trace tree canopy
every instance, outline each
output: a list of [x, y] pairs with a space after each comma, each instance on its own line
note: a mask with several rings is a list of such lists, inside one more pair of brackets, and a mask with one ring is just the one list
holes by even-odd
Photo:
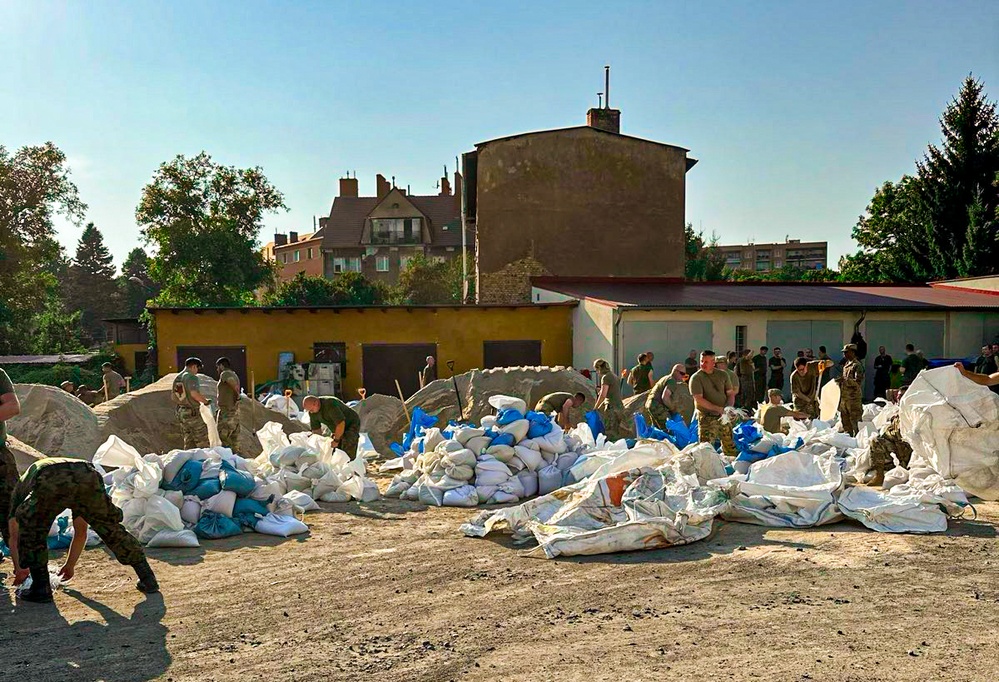
[[359, 273], [345, 272], [332, 279], [307, 275], [301, 272], [293, 278], [278, 285], [274, 291], [265, 296], [264, 301], [265, 305], [282, 306], [364, 305], [375, 305], [385, 302], [385, 290], [377, 284], [371, 282]]
[[724, 279], [725, 259], [717, 247], [718, 239], [716, 235], [712, 235], [710, 240], [705, 240], [703, 231], [695, 232], [692, 225], [688, 222], [685, 228], [685, 278], [689, 281], [716, 281]]
[[78, 242], [75, 256], [69, 268], [67, 304], [69, 309], [81, 312], [80, 323], [87, 338], [95, 340], [103, 340], [106, 336], [104, 319], [115, 316], [120, 310], [120, 293], [115, 277], [116, 269], [113, 262], [113, 257], [105, 244], [101, 233], [92, 222], [87, 224]]
[[136, 215], [143, 237], [156, 250], [149, 263], [149, 277], [162, 288], [156, 298], [157, 304], [202, 306], [253, 304], [256, 290], [273, 282], [273, 266], [260, 254], [257, 236], [262, 228], [264, 214], [287, 209], [282, 195], [268, 180], [260, 167], [244, 169], [219, 165], [205, 152], [191, 158], [180, 155], [159, 167], [150, 183], [143, 188]]

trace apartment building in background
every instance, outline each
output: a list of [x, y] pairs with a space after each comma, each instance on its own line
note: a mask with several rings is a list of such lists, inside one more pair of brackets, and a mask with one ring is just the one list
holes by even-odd
[[323, 276], [323, 264], [321, 247], [323, 238], [321, 230], [313, 233], [300, 234], [294, 231], [286, 233], [276, 233], [273, 241], [265, 245], [262, 251], [265, 259], [275, 261], [278, 265], [277, 278], [279, 282], [287, 281], [295, 277], [300, 272], [310, 276]]
[[828, 252], [828, 242], [803, 242], [797, 239], [788, 239], [783, 243], [753, 243], [742, 245], [720, 245], [716, 248], [724, 255], [726, 267], [735, 270], [748, 270], [758, 272], [767, 272], [789, 266], [804, 269], [823, 269], [827, 268]]

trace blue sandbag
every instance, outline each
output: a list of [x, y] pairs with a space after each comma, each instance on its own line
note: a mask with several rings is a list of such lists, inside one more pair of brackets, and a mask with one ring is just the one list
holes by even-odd
[[405, 448], [399, 443], [394, 442], [389, 445], [391, 451], [399, 457], [404, 456], [406, 452]]
[[198, 484], [190, 493], [202, 500], [207, 499], [216, 495], [222, 491], [221, 481], [217, 478], [208, 478], [200, 480]]
[[56, 519], [58, 527], [57, 535], [47, 537], [47, 545], [49, 550], [65, 549], [69, 548], [72, 538], [68, 533], [69, 523], [69, 517], [65, 516], [61, 516]]
[[514, 435], [509, 433], [498, 433], [493, 439], [490, 444], [490, 446], [504, 445], [513, 446], [515, 445]]
[[519, 411], [512, 408], [503, 408], [498, 411], [497, 415], [496, 424], [500, 426], [504, 426], [525, 418], [525, 415]]
[[590, 410], [585, 415], [585, 421], [590, 428], [594, 439], [605, 432], [602, 419], [596, 410]]
[[196, 535], [205, 539], [219, 539], [233, 536], [241, 534], [242, 530], [239, 524], [231, 518], [225, 516], [213, 511], [207, 510], [202, 512], [200, 519], [194, 528]]
[[423, 434], [424, 430], [436, 426], [438, 420], [436, 416], [429, 415], [419, 407], [415, 407], [411, 416], [411, 421], [409, 429], [405, 435], [402, 443], [404, 451], [408, 451], [411, 447], [416, 438]]
[[751, 450], [752, 446], [761, 440], [763, 435], [761, 430], [751, 421], [744, 421], [733, 428], [732, 434], [734, 443], [737, 449], [741, 452]]
[[201, 460], [189, 460], [180, 469], [171, 482], [161, 481], [160, 488], [167, 490], [181, 490], [187, 495], [192, 494], [200, 479], [203, 468]]
[[235, 513], [234, 511], [232, 518], [233, 521], [238, 524], [241, 529], [255, 530], [257, 524], [262, 517], [252, 512], [247, 512]]
[[238, 470], [230, 463], [223, 461], [221, 467], [219, 479], [222, 490], [226, 490], [234, 492], [239, 496], [243, 497], [251, 494], [257, 485], [253, 476], [247, 472]]
[[266, 502], [249, 498], [238, 498], [233, 505], [233, 515], [240, 513], [256, 513], [265, 516], [268, 512], [267, 504], [273, 499], [273, 494]]
[[666, 421], [665, 427], [666, 439], [668, 440], [681, 450], [689, 445], [698, 441], [698, 436], [697, 421], [695, 420], [688, 426], [681, 415], [676, 414]]
[[654, 426], [648, 425], [644, 417], [641, 413], [636, 413], [634, 416], [637, 437], [641, 439], [651, 439], [660, 441], [669, 439], [668, 434], [664, 431]]
[[524, 417], [531, 423], [526, 437], [530, 439], [542, 437], [548, 435], [554, 427], [550, 417], [539, 412], [529, 411]]

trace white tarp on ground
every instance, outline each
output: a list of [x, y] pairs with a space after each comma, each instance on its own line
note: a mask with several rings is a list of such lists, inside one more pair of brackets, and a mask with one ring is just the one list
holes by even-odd
[[593, 477], [508, 509], [485, 511], [460, 529], [468, 536], [482, 537], [494, 530], [509, 529], [519, 541], [534, 537], [539, 546], [527, 552], [527, 556], [550, 559], [559, 556], [588, 555], [683, 545], [703, 539], [710, 534], [713, 518], [728, 503], [724, 493], [717, 489], [702, 487], [695, 473], [680, 473], [692, 462], [671, 456], [670, 462], [654, 468], [648, 466]]
[[964, 491], [987, 500], [999, 500], [999, 396], [963, 377], [955, 367], [944, 367], [921, 372], [913, 382], [900, 402], [900, 423], [903, 437], [912, 445], [913, 453], [910, 468], [928, 467], [946, 479], [954, 479]]

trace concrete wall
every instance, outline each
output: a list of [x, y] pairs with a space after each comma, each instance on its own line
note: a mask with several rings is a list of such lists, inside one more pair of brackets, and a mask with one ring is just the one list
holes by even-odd
[[436, 343], [439, 361], [454, 360], [456, 374], [483, 366], [483, 341], [537, 339], [542, 341], [542, 362], [551, 365], [572, 365], [572, 306], [562, 306], [395, 308], [287, 310], [265, 309], [155, 311], [159, 375], [178, 371], [176, 352], [177, 346], [246, 346], [247, 372], [252, 372], [257, 385], [275, 379], [279, 352], [293, 352], [296, 362], [312, 361], [314, 342], [346, 342], [347, 362], [343, 394], [352, 399], [362, 384], [362, 343]]
[[[531, 288], [518, 281], [532, 274], [571, 276], [684, 276], [684, 218], [686, 150], [582, 128], [527, 135], [488, 143], [479, 149], [476, 190], [477, 269], [480, 302], [524, 301]], [[529, 261], [532, 267], [522, 272], [504, 271], [508, 264]]]

